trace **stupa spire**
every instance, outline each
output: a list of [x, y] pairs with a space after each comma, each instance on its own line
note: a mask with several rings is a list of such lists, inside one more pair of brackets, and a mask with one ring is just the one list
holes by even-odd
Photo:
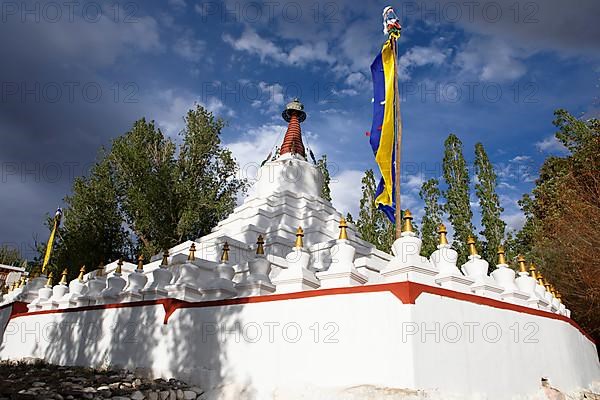
[[300, 155], [304, 158], [306, 158], [305, 149], [302, 140], [301, 129], [300, 125], [306, 118], [306, 114], [304, 111], [304, 106], [296, 97], [292, 102], [288, 103], [285, 110], [282, 112], [282, 116], [285, 121], [288, 122], [288, 127], [280, 149], [280, 155], [287, 153]]

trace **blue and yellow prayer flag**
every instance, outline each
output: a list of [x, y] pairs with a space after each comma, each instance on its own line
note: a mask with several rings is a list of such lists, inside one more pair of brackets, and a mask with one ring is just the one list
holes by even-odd
[[395, 109], [394, 105], [395, 97], [395, 52], [391, 39], [385, 42], [380, 53], [376, 57], [371, 66], [374, 92], [373, 101], [373, 120], [370, 135], [370, 143], [374, 153], [376, 162], [382, 176], [375, 195], [378, 208], [384, 212], [391, 222], [395, 222], [395, 173], [394, 169], [395, 149]]

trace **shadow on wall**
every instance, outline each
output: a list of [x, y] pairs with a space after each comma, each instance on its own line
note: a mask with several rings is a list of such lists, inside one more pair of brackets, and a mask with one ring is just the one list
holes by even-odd
[[[0, 352], [7, 354], [18, 354], [43, 359], [52, 364], [87, 366], [102, 368], [125, 368], [147, 377], [178, 378], [189, 384], [198, 386], [206, 392], [205, 399], [243, 398], [253, 398], [252, 384], [247, 378], [243, 385], [231, 375], [233, 367], [227, 363], [226, 340], [243, 338], [237, 315], [244, 306], [229, 306], [183, 309], [176, 310], [164, 325], [165, 309], [161, 304], [153, 305], [45, 314], [15, 318], [9, 323], [17, 326], [6, 330], [19, 335], [0, 344]], [[17, 343], [24, 347], [18, 350], [7, 348]]]

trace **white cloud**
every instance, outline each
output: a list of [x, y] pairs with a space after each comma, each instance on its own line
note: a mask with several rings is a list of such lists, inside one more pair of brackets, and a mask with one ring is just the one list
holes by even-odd
[[536, 149], [541, 152], [548, 152], [565, 153], [569, 150], [553, 135], [551, 135], [536, 143], [535, 144]]
[[278, 141], [283, 139], [287, 126], [279, 124], [266, 124], [258, 127], [250, 129], [236, 141], [225, 144], [232, 152], [239, 166], [244, 178], [248, 178], [252, 183], [256, 178], [257, 168], [260, 164], [267, 156], [274, 146], [279, 145]]
[[455, 63], [460, 69], [462, 73], [470, 75], [475, 75], [477, 79], [484, 81], [499, 82], [509, 81], [517, 79], [524, 75], [527, 70], [521, 60], [521, 52], [514, 47], [503, 41], [496, 39], [490, 39], [481, 37], [477, 37], [469, 40], [457, 55], [455, 59]]
[[442, 51], [441, 49], [433, 47], [427, 47], [415, 46], [402, 55], [398, 61], [398, 75], [400, 80], [405, 81], [410, 80], [410, 75], [409, 70], [415, 67], [419, 67], [427, 65], [440, 65], [444, 63], [448, 55], [448, 51]]
[[349, 211], [355, 218], [358, 217], [359, 203], [362, 196], [361, 185], [361, 181], [364, 175], [364, 171], [354, 170], [343, 170], [333, 179], [330, 185], [332, 196], [332, 202], [335, 208], [344, 215]]
[[217, 116], [232, 116], [232, 110], [223, 103], [220, 99], [212, 97], [207, 99], [202, 100], [199, 96], [192, 93], [175, 92], [172, 88], [167, 90], [159, 91], [153, 98], [157, 100], [154, 109], [147, 115], [152, 115], [158, 125], [166, 134], [172, 138], [176, 138], [179, 133], [184, 127], [184, 117], [189, 109], [194, 108], [195, 104], [200, 104]]
[[186, 60], [191, 61], [199, 61], [206, 47], [206, 43], [202, 40], [195, 39], [192, 37], [187, 35], [181, 37], [177, 39], [173, 48], [174, 52]]
[[330, 64], [334, 62], [334, 58], [329, 53], [328, 44], [324, 41], [320, 41], [313, 43], [304, 43], [293, 47], [287, 52], [279, 47], [273, 42], [264, 38], [259, 35], [251, 28], [246, 28], [239, 38], [235, 38], [229, 34], [223, 34], [223, 40], [230, 45], [236, 50], [243, 51], [259, 56], [262, 63], [268, 59], [281, 64], [289, 65], [300, 66], [319, 61]]

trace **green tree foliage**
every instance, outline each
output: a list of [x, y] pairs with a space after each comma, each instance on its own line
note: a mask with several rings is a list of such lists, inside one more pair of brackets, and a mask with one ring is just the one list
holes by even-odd
[[520, 203], [526, 216], [525, 226], [517, 235], [517, 246], [539, 265], [544, 274], [563, 296], [564, 301], [571, 310], [574, 318], [596, 339], [600, 340], [600, 315], [597, 310], [600, 305], [600, 267], [598, 263], [600, 252], [597, 239], [600, 222], [600, 141], [600, 121], [596, 118], [584, 120], [576, 118], [564, 110], [556, 110], [554, 123], [558, 130], [556, 137], [566, 148], [567, 154], [561, 157], [553, 156], [546, 159], [541, 167], [539, 176], [530, 195], [525, 195]]
[[15, 247], [7, 245], [2, 245], [0, 248], [0, 264], [14, 266], [20, 266], [24, 261], [21, 256], [19, 249]]
[[362, 191], [363, 195], [360, 201], [359, 217], [356, 223], [358, 230], [361, 235], [362, 239], [371, 243], [381, 250], [389, 253], [391, 250], [391, 246], [395, 238], [394, 235], [395, 231], [394, 226], [387, 218], [383, 212], [379, 211], [375, 202], [376, 185], [373, 170], [370, 169], [365, 172], [365, 175], [362, 180]]
[[129, 132], [113, 141], [110, 160], [113, 167], [118, 196], [122, 210], [128, 225], [139, 239], [146, 254], [153, 254], [160, 250], [176, 244], [176, 232], [183, 200], [177, 196], [179, 187], [177, 165], [175, 157], [176, 146], [152, 123], [142, 119], [135, 122], [133, 127]]
[[454, 229], [454, 238], [453, 245], [459, 253], [459, 263], [464, 263], [467, 259], [468, 253], [466, 243], [468, 236], [473, 233], [474, 229], [472, 222], [472, 213], [469, 196], [469, 186], [470, 180], [466, 162], [463, 155], [463, 148], [462, 143], [455, 134], [450, 134], [445, 142], [445, 149], [443, 161], [443, 173], [444, 179], [447, 185], [447, 190], [443, 193], [446, 200], [444, 208]]
[[[122, 215], [119, 209], [118, 198], [111, 167], [107, 159], [102, 155], [98, 163], [92, 168], [88, 177], [79, 177], [75, 179], [71, 195], [65, 197], [65, 207], [61, 227], [58, 233], [52, 259], [53, 268], [57, 274], [65, 268], [69, 270], [70, 276], [74, 276], [82, 265], [86, 265], [89, 270], [103, 262], [117, 259], [127, 253], [127, 248], [130, 244], [129, 236], [124, 227]], [[52, 227], [52, 219], [49, 217], [48, 224]]]
[[479, 202], [481, 210], [481, 221], [483, 229], [480, 233], [486, 239], [483, 248], [483, 258], [489, 262], [491, 266], [496, 265], [497, 253], [498, 248], [502, 242], [506, 225], [501, 216], [503, 209], [500, 205], [499, 197], [496, 191], [497, 185], [497, 177], [489, 158], [482, 144], [478, 142], [475, 146], [475, 171], [477, 178], [475, 189]]
[[438, 227], [442, 222], [443, 211], [439, 201], [441, 193], [439, 187], [439, 181], [435, 177], [423, 183], [419, 194], [425, 205], [424, 208], [424, 215], [422, 221], [422, 254], [429, 256], [437, 249], [438, 241], [438, 235], [437, 233]]
[[323, 185], [321, 193], [321, 197], [326, 200], [331, 201], [331, 197], [330, 180], [331, 182], [330, 174], [327, 163], [327, 155], [323, 155], [317, 162], [317, 168], [321, 171], [323, 178]]
[[[77, 269], [83, 263], [91, 268], [122, 256], [133, 258], [140, 250], [147, 257], [184, 240], [202, 236], [233, 210], [238, 193], [245, 191], [247, 182], [237, 177], [238, 168], [230, 151], [222, 146], [220, 135], [225, 123], [200, 106], [196, 106], [185, 115], [185, 127], [182, 132], [182, 142], [180, 149], [151, 122], [142, 119], [135, 122], [131, 130], [114, 140], [110, 150], [90, 172], [89, 176], [76, 179], [72, 194], [65, 198], [63, 225], [59, 231], [52, 260], [58, 270], [67, 267]], [[46, 246], [42, 244], [38, 248], [42, 256]], [[138, 242], [134, 248], [131, 236]]]

